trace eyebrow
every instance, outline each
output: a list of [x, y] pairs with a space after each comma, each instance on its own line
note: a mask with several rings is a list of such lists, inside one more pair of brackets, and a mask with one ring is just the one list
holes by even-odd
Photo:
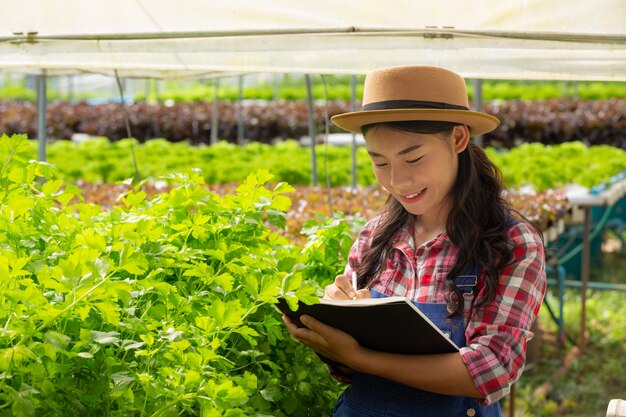
[[[407, 154], [416, 149], [417, 149], [423, 145], [418, 144], [416, 145], [414, 145], [407, 148], [398, 152], [398, 155], [403, 155]], [[384, 155], [372, 151], [368, 151], [368, 154], [373, 157], [380, 157]]]

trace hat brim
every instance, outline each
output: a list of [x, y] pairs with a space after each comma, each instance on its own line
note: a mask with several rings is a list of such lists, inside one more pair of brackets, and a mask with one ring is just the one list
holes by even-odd
[[410, 121], [441, 121], [454, 122], [464, 124], [469, 127], [470, 135], [474, 136], [487, 133], [495, 129], [500, 123], [499, 119], [491, 115], [485, 113], [462, 110], [434, 109], [390, 109], [388, 110], [382, 110], [360, 111], [340, 114], [336, 115], [331, 118], [332, 122], [339, 127], [350, 132], [357, 133], [362, 133], [362, 127], [369, 124], [385, 122]]

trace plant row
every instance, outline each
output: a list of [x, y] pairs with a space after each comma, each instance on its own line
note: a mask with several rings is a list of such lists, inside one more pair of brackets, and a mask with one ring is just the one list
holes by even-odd
[[[559, 99], [565, 97], [575, 97], [587, 100], [604, 100], [612, 98], [621, 98], [626, 96], [626, 84], [617, 82], [583, 82], [482, 80], [482, 97], [486, 100], [536, 100]], [[215, 86], [205, 81], [166, 81], [146, 80], [144, 87], [145, 92], [136, 94], [134, 99], [138, 101], [146, 99], [153, 102], [171, 100], [182, 102], [205, 101], [215, 95]], [[287, 75], [274, 82], [261, 82], [255, 85], [245, 86], [241, 92], [243, 99], [263, 100], [306, 100], [307, 93], [303, 77], [293, 77]], [[312, 96], [319, 99], [326, 95], [332, 100], [351, 100], [351, 76], [327, 76], [323, 79], [317, 76], [312, 77]], [[53, 82], [47, 96], [52, 100], [66, 99], [68, 100], [103, 99], [112, 94], [93, 91], [63, 91], [54, 88]], [[36, 91], [32, 88], [28, 88], [22, 83], [5, 84], [0, 90], [0, 96], [10, 100], [36, 101]], [[236, 101], [240, 94], [239, 88], [233, 85], [233, 79], [220, 83], [217, 88], [219, 100]], [[362, 98], [363, 76], [356, 76], [357, 96]], [[473, 83], [468, 81], [468, 92], [471, 98], [473, 94]]]
[[[144, 103], [137, 103], [127, 106], [132, 136], [143, 142], [149, 139], [163, 137], [173, 142], [186, 141], [193, 143], [209, 143], [211, 137], [212, 121], [212, 104], [205, 102], [196, 103], [179, 103], [172, 105], [156, 105]], [[64, 102], [58, 102], [47, 106], [47, 136], [53, 138], [68, 139], [75, 133], [84, 133], [95, 136], [105, 136], [113, 140], [129, 137], [126, 126], [124, 108], [118, 103], [90, 105], [83, 102], [75, 104]], [[296, 138], [308, 134], [306, 102], [283, 102], [267, 105], [249, 104], [242, 107], [245, 139], [267, 143], [277, 138]], [[36, 106], [30, 102], [0, 102], [0, 131], [9, 134], [26, 134], [30, 137], [36, 137]], [[239, 106], [231, 103], [220, 103], [219, 108], [218, 137], [231, 142], [236, 142], [238, 135]], [[329, 114], [341, 113], [345, 107], [345, 103], [329, 103]], [[325, 109], [321, 106], [315, 106], [315, 120], [322, 120]]]
[[[305, 101], [280, 101], [276, 102], [247, 102], [240, 108], [236, 103], [220, 102], [218, 125], [212, 127], [212, 104], [208, 102], [176, 103], [169, 105], [151, 104], [140, 102], [128, 105], [131, 134], [127, 132], [123, 106], [117, 103], [94, 105], [57, 102], [47, 106], [47, 135], [52, 138], [68, 139], [75, 133], [83, 133], [96, 136], [104, 136], [114, 140], [131, 136], [143, 142], [153, 138], [161, 137], [173, 142], [210, 143], [212, 129], [217, 129], [217, 138], [237, 143], [241, 126], [244, 140], [266, 143], [289, 138], [299, 138], [309, 134], [307, 106]], [[564, 99], [541, 101], [493, 101], [485, 103], [482, 110], [495, 115], [501, 120], [500, 126], [494, 131], [484, 136], [484, 144], [498, 147], [511, 148], [523, 142], [538, 142], [546, 144], [554, 144], [577, 140], [582, 141], [590, 145], [607, 144], [626, 149], [626, 99], [595, 101]], [[25, 134], [36, 138], [36, 106], [30, 102], [0, 102], [0, 131], [10, 134]], [[328, 106], [316, 103], [314, 113], [317, 134], [325, 131], [325, 117], [351, 110], [350, 102], [336, 100], [328, 102]], [[330, 126], [331, 132], [339, 132], [338, 127]]]
[[[302, 245], [307, 241], [307, 235], [302, 233], [311, 218], [329, 218], [339, 213], [349, 219], [371, 219], [382, 210], [388, 194], [378, 186], [358, 187], [354, 189], [347, 187], [331, 187], [331, 188], [296, 185], [293, 191], [286, 195], [293, 201], [287, 213], [285, 226], [277, 231], [291, 242]], [[548, 190], [530, 195], [525, 193], [508, 192], [506, 197], [510, 205], [531, 221], [545, 230], [567, 214], [569, 206], [564, 192], [557, 190]], [[96, 204], [105, 209], [125, 204], [119, 197], [133, 188], [129, 183], [87, 183], [80, 181], [77, 185], [85, 202]], [[172, 190], [172, 186], [162, 182], [147, 181], [142, 184], [142, 190], [150, 197]], [[206, 188], [220, 195], [225, 195], [236, 191], [237, 184], [207, 184]]]
[[[566, 97], [575, 97], [587, 100], [604, 100], [612, 98], [621, 98], [626, 96], [626, 84], [615, 82], [611, 83], [601, 82], [577, 82], [505, 81], [484, 80], [482, 84], [482, 96], [484, 100], [536, 100], [559, 99]], [[189, 85], [173, 82], [165, 82], [165, 88], [155, 91], [151, 91], [146, 94], [138, 94], [135, 98], [139, 100], [161, 101], [168, 100], [183, 102], [205, 101], [215, 95], [214, 86], [206, 83], [196, 83]], [[244, 88], [241, 94], [244, 99], [265, 100], [305, 100], [307, 96], [304, 79], [299, 78], [290, 79], [286, 82], [282, 81], [277, 85], [266, 83]], [[326, 77], [327, 86], [319, 77], [313, 77], [312, 96], [319, 99], [324, 98], [325, 94], [332, 100], [351, 100], [350, 78], [346, 76]], [[236, 101], [240, 94], [238, 86], [219, 85], [218, 90], [218, 96], [220, 100], [227, 100]], [[363, 88], [363, 77], [359, 75], [357, 79], [356, 96], [362, 98]], [[472, 99], [474, 87], [472, 83], [468, 82], [468, 94]]]
[[[158, 178], [175, 171], [187, 171], [193, 168], [199, 168], [208, 184], [238, 183], [257, 170], [263, 168], [267, 169], [279, 180], [295, 185], [310, 185], [312, 176], [312, 157], [310, 148], [300, 146], [296, 141], [286, 141], [271, 145], [255, 143], [239, 146], [223, 142], [210, 146], [192, 146], [185, 142], [171, 143], [162, 139], [151, 140], [143, 144], [127, 139], [111, 142], [103, 137], [80, 143], [61, 141], [50, 144], [47, 148], [48, 161], [57, 167], [65, 181], [106, 182], [112, 183], [130, 178]], [[613, 176], [626, 170], [626, 151], [610, 146], [587, 146], [579, 142], [571, 142], [558, 145], [524, 144], [509, 151], [486, 148], [486, 152], [501, 170], [506, 188], [515, 189], [531, 184], [536, 191], [561, 188], [571, 183], [589, 188], [606, 182]], [[331, 186], [344, 186], [352, 184], [352, 149], [348, 147], [317, 145], [316, 150], [318, 184], [326, 184], [326, 177]], [[368, 186], [375, 184], [370, 158], [364, 147], [359, 147], [356, 154], [357, 170], [357, 185]], [[28, 144], [30, 157], [35, 160], [37, 143], [31, 140]], [[133, 152], [136, 157], [139, 176], [134, 167]]]
[[545, 145], [537, 143], [529, 143], [521, 145], [507, 151], [503, 151], [490, 148], [485, 149], [487, 154], [501, 170], [505, 185], [510, 188], [520, 188], [526, 185], [532, 185], [536, 190], [557, 189], [573, 184], [589, 188], [603, 184], [608, 184], [614, 176], [626, 171], [626, 148], [619, 149], [615, 147], [604, 145], [593, 146], [589, 147], [580, 142], [570, 142], [557, 145]]
[[487, 103], [484, 107], [485, 111], [498, 117], [501, 122], [497, 129], [485, 136], [486, 143], [493, 146], [511, 148], [522, 143], [531, 142], [537, 142], [549, 145], [573, 141], [579, 141], [593, 145], [607, 144], [626, 150], [626, 99], [614, 99], [603, 101], [558, 100], [553, 99], [537, 103], [528, 101], [493, 102]]

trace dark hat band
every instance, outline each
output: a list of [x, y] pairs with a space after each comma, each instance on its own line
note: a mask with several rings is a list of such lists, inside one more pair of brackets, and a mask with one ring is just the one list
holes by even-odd
[[411, 100], [387, 100], [389, 101], [384, 101], [369, 103], [362, 106], [362, 111], [381, 110], [404, 109], [412, 108], [413, 109], [437, 109], [460, 110], [469, 110], [469, 107], [462, 106], [439, 102]]

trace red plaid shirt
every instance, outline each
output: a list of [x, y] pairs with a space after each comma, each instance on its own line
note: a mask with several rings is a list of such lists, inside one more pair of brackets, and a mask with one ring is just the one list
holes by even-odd
[[[540, 308], [546, 289], [543, 244], [538, 234], [525, 223], [521, 222], [513, 225], [508, 231], [508, 237], [513, 248], [513, 260], [502, 270], [495, 300], [478, 311], [471, 311], [472, 296], [479, 302], [484, 296], [482, 274], [472, 295], [465, 296], [466, 347], [461, 348], [460, 353], [479, 391], [484, 397], [482, 404], [487, 405], [493, 403], [510, 392], [510, 387], [520, 376], [524, 368], [527, 341], [534, 336], [530, 328]], [[449, 292], [445, 285], [445, 278], [456, 260], [458, 248], [454, 246], [445, 232], [415, 249], [413, 221], [409, 221], [394, 239], [393, 249], [380, 276], [371, 284], [371, 288], [388, 295], [404, 296], [413, 301], [432, 303], [446, 303]], [[377, 217], [367, 223], [361, 231], [350, 252], [346, 273], [349, 277], [359, 266], [364, 252], [371, 244], [371, 237], [381, 217]]]

